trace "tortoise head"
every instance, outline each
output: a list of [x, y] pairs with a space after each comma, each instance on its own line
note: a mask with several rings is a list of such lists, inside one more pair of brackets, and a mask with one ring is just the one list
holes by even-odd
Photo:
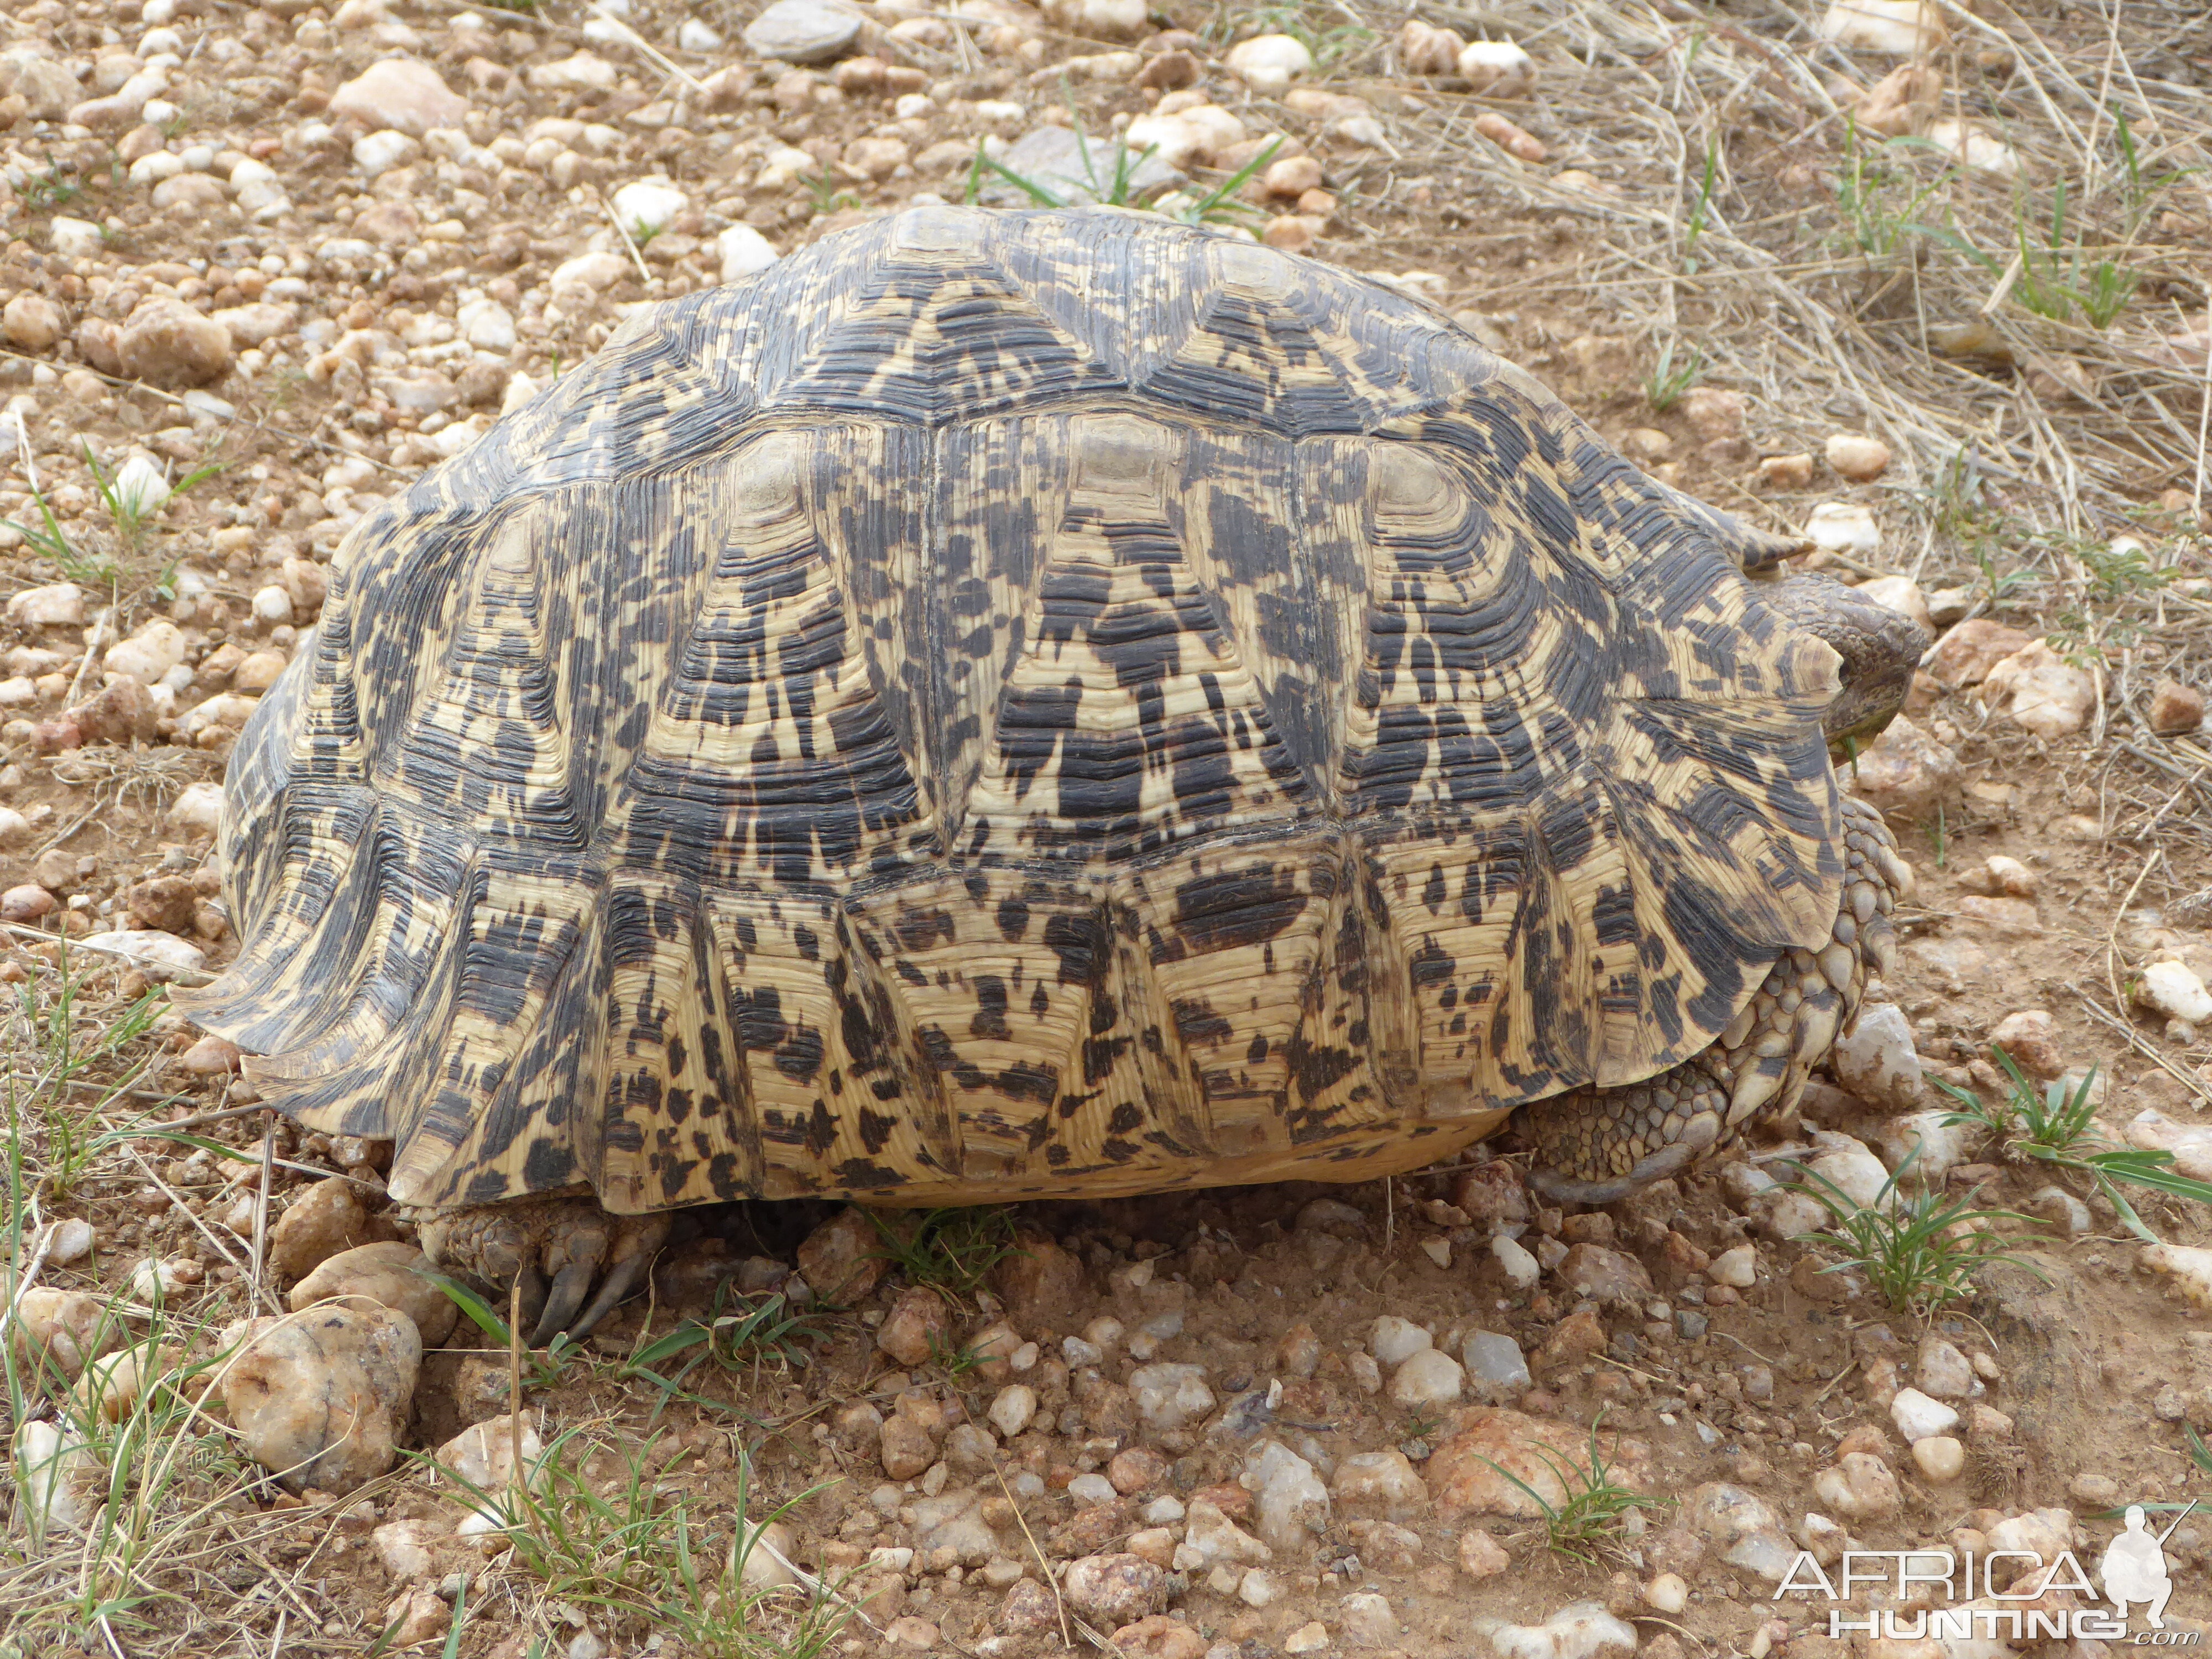
[[1841, 658], [1841, 690], [1822, 722], [1832, 755], [1840, 761], [1870, 743], [1902, 708], [1920, 659], [1932, 641], [1927, 629], [1916, 621], [1822, 574], [1803, 572], [1759, 583], [1759, 596], [1796, 627], [1814, 634], [1834, 648]]

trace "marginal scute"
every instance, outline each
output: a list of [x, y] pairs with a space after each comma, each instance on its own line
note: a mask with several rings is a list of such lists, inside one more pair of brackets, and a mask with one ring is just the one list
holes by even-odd
[[[817, 1193], [908, 1204], [1151, 1191], [1308, 1174], [1349, 1181], [1446, 1157], [1520, 1105], [1677, 1071], [1723, 1035], [1743, 1049], [1740, 1101], [1793, 1087], [1804, 1043], [1855, 1005], [1859, 964], [1838, 965], [1838, 802], [1819, 729], [1837, 659], [1760, 603], [1735, 567], [1749, 534], [1634, 472], [1553, 400], [1401, 294], [1227, 236], [1118, 213], [994, 215], [933, 206], [824, 240], [744, 283], [640, 312], [599, 355], [368, 521], [344, 549], [321, 627], [240, 740], [224, 840], [241, 955], [221, 982], [190, 998], [202, 1023], [252, 1049], [248, 1075], [315, 1127], [395, 1138], [394, 1194], [430, 1206], [590, 1186], [617, 1212]], [[1722, 1132], [1723, 1084], [1705, 1073], [1639, 1098], [1692, 1140]], [[1796, 1025], [1768, 1022], [1760, 988], [1793, 950], [1832, 1009], [1793, 977]]]

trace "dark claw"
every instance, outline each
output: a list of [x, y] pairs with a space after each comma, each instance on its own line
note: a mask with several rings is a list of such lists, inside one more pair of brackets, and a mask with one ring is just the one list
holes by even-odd
[[[545, 1305], [548, 1287], [544, 1274], [533, 1265], [526, 1262], [519, 1267], [513, 1283], [520, 1289], [518, 1328], [534, 1323], [539, 1317]], [[501, 1308], [496, 1310], [505, 1315], [508, 1310]]]
[[[556, 1334], [572, 1328], [572, 1322], [590, 1291], [597, 1262], [587, 1257], [570, 1261], [556, 1275], [529, 1340], [532, 1348], [547, 1346]], [[581, 1336], [581, 1330], [572, 1334]]]
[[595, 1296], [568, 1328], [571, 1339], [580, 1340], [590, 1334], [599, 1322], [631, 1292], [641, 1278], [649, 1257], [641, 1252], [617, 1261]]

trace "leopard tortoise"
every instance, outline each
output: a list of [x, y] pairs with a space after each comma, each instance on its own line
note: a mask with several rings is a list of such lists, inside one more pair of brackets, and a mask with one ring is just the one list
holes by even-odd
[[1877, 729], [1899, 706], [1923, 639], [1915, 625], [1822, 577], [1774, 575], [1794, 544], [1754, 532], [1639, 473], [1529, 377], [1393, 288], [1216, 233], [1113, 210], [1000, 214], [937, 206], [844, 232], [738, 283], [638, 311], [594, 356], [359, 525], [339, 553], [320, 627], [250, 721], [234, 756], [222, 842], [240, 955], [192, 1012], [247, 1051], [246, 1076], [304, 1126], [396, 1141], [390, 1193], [422, 1212], [433, 1255], [525, 1290], [538, 1333], [586, 1328], [633, 1286], [682, 1206], [817, 1194], [891, 1206], [1118, 1194], [1299, 1177], [1350, 1182], [1431, 1164], [1515, 1119], [1549, 1193], [1600, 1202], [1659, 1176], [1791, 1103], [1885, 957], [1902, 866], [1878, 817], [1839, 793], [1829, 741]]

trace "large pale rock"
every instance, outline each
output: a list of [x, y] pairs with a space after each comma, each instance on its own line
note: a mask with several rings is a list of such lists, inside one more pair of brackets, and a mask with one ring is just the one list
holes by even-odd
[[422, 1356], [422, 1340], [411, 1320], [380, 1306], [327, 1306], [283, 1319], [261, 1318], [225, 1333], [226, 1342], [244, 1345], [223, 1374], [223, 1401], [251, 1455], [294, 1492], [313, 1486], [342, 1494], [388, 1471], [396, 1457], [398, 1435], [405, 1422]]
[[43, 1545], [48, 1534], [56, 1531], [80, 1532], [88, 1526], [100, 1506], [100, 1465], [74, 1426], [33, 1419], [18, 1427], [13, 1443], [13, 1471], [22, 1517], [34, 1547]]
[[1144, 33], [1147, 26], [1148, 7], [1146, 0], [1042, 0], [1041, 9], [1046, 17], [1060, 28], [1081, 37], [1109, 40], [1132, 40]]
[[1255, 37], [1236, 44], [1224, 57], [1224, 66], [1254, 89], [1263, 94], [1278, 94], [1313, 71], [1315, 61], [1310, 50], [1294, 36], [1275, 33]]
[[830, 1303], [850, 1304], [866, 1297], [878, 1285], [890, 1266], [881, 1233], [865, 1211], [850, 1206], [814, 1230], [799, 1246], [796, 1255], [799, 1272], [817, 1295]]
[[2212, 1019], [2212, 993], [2197, 971], [2178, 959], [2167, 958], [2151, 963], [2143, 969], [2134, 988], [2134, 1000], [2141, 1006], [2167, 1018], [2196, 1026]]
[[2033, 643], [2033, 636], [1985, 617], [1961, 621], [1943, 635], [1928, 659], [1926, 672], [1948, 690], [1979, 684], [1997, 664]]
[[754, 57], [802, 64], [824, 63], [842, 54], [856, 42], [865, 18], [860, 9], [833, 0], [775, 0], [744, 27], [743, 39], [749, 52]]
[[1158, 1565], [1129, 1553], [1085, 1557], [1069, 1563], [1061, 1577], [1062, 1595], [1072, 1607], [1097, 1623], [1119, 1626], [1161, 1610], [1168, 1595], [1166, 1575]]
[[1257, 1566], [1273, 1559], [1270, 1546], [1241, 1529], [1214, 1504], [1200, 1497], [1191, 1501], [1186, 1518], [1184, 1538], [1174, 1552], [1173, 1570], [1200, 1574], [1217, 1566]]
[[1921, 58], [1942, 46], [1949, 36], [1939, 8], [1929, 0], [1833, 0], [1816, 28], [1820, 39], [1846, 47], [1902, 57]]
[[1840, 1085], [1861, 1100], [1896, 1111], [1908, 1111], [1922, 1103], [1925, 1091], [1924, 1073], [1916, 1049], [1914, 1034], [1902, 1009], [1892, 1002], [1863, 1005], [1853, 1030], [1838, 1036], [1831, 1052], [1831, 1065]]
[[1328, 1521], [1331, 1504], [1328, 1491], [1310, 1463], [1279, 1443], [1269, 1441], [1247, 1463], [1238, 1480], [1254, 1497], [1256, 1533], [1272, 1547], [1285, 1551], [1307, 1547]]
[[343, 84], [332, 96], [328, 108], [331, 119], [352, 118], [370, 128], [393, 130], [420, 140], [434, 129], [461, 129], [469, 110], [468, 100], [451, 91], [432, 66], [412, 59], [395, 58], [376, 62], [357, 77]]
[[9, 1342], [20, 1363], [34, 1368], [51, 1363], [70, 1379], [78, 1376], [91, 1360], [112, 1349], [125, 1334], [99, 1297], [77, 1291], [35, 1285], [19, 1297], [9, 1331]]
[[1334, 1504], [1347, 1515], [1365, 1515], [1395, 1522], [1409, 1520], [1425, 1512], [1428, 1506], [1428, 1489], [1407, 1457], [1395, 1449], [1350, 1456], [1339, 1463], [1332, 1480]]
[[1881, 1458], [1869, 1453], [1856, 1452], [1844, 1455], [1836, 1466], [1822, 1470], [1814, 1477], [1814, 1493], [1825, 1510], [1848, 1520], [1875, 1520], [1894, 1514], [1901, 1504], [1901, 1493], [1893, 1474]]
[[[1540, 1519], [1543, 1510], [1530, 1495], [1507, 1478], [1507, 1471], [1553, 1505], [1567, 1501], [1560, 1471], [1569, 1467], [1589, 1473], [1589, 1432], [1579, 1425], [1547, 1420], [1505, 1408], [1472, 1407], [1457, 1413], [1425, 1467], [1425, 1480], [1437, 1515], [1448, 1521], [1473, 1514]], [[1606, 1451], [1613, 1477], [1632, 1491], [1649, 1488], [1648, 1452], [1638, 1443], [1625, 1438]]]
[[512, 1415], [501, 1415], [475, 1424], [441, 1446], [436, 1454], [437, 1462], [485, 1496], [476, 1506], [476, 1517], [489, 1519], [495, 1514], [495, 1507], [514, 1486], [518, 1478], [515, 1460], [518, 1449], [522, 1461], [521, 1477], [534, 1490], [542, 1489], [548, 1475], [544, 1465], [544, 1447], [528, 1414], [521, 1421], [518, 1444], [517, 1426]]
[[348, 1179], [335, 1176], [310, 1185], [289, 1204], [270, 1232], [267, 1253], [268, 1264], [286, 1279], [301, 1280], [330, 1258], [369, 1242], [368, 1213]]
[[2045, 738], [2072, 734], [2086, 726], [2096, 705], [2096, 684], [2088, 674], [2064, 661], [2045, 641], [2037, 641], [1991, 667], [1983, 684], [1984, 696], [1992, 708], [2002, 708], [2014, 724]]
[[26, 588], [10, 596], [6, 607], [6, 619], [13, 625], [27, 629], [51, 628], [81, 628], [86, 624], [86, 614], [83, 592], [73, 582], [58, 582]]
[[1517, 1626], [1487, 1618], [1476, 1618], [1474, 1627], [1486, 1635], [1498, 1659], [1597, 1659], [1603, 1655], [1629, 1656], [1636, 1650], [1635, 1628], [1609, 1613], [1602, 1603], [1580, 1601], [1560, 1609], [1539, 1626]]
[[1844, 770], [1853, 793], [1893, 822], [1908, 824], [1934, 819], [1939, 808], [1958, 799], [1963, 777], [1955, 752], [1900, 714], [1892, 720], [1872, 745], [1861, 750]]
[[289, 1305], [297, 1312], [325, 1299], [361, 1297], [405, 1316], [416, 1325], [425, 1347], [437, 1347], [450, 1334], [457, 1317], [456, 1305], [425, 1274], [428, 1265], [422, 1251], [413, 1245], [398, 1242], [379, 1242], [357, 1246], [330, 1256], [300, 1279], [289, 1294]]
[[123, 329], [116, 348], [122, 374], [126, 377], [142, 379], [160, 387], [201, 386], [221, 378], [229, 370], [234, 348], [226, 326], [177, 300], [157, 298], [137, 306]]

